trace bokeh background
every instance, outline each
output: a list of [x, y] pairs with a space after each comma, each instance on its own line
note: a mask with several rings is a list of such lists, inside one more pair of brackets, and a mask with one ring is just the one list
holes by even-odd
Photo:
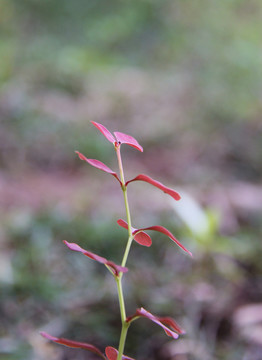
[[240, 360], [262, 360], [262, 264], [261, 260], [262, 208], [262, 120], [262, 4], [260, 0], [131, 0], [0, 0], [0, 303], [0, 358], [4, 360], [70, 360], [96, 359], [92, 354], [49, 343], [38, 334], [41, 329], [55, 335], [92, 343], [103, 350], [108, 344], [117, 347], [120, 328], [119, 314], [115, 285], [103, 266], [67, 249], [61, 241], [67, 239], [119, 263], [125, 246], [126, 232], [117, 227], [116, 220], [124, 215], [124, 208], [118, 183], [110, 176], [79, 161], [73, 150], [79, 150], [88, 157], [98, 159], [115, 169], [116, 161], [113, 148], [89, 121], [98, 121], [113, 131], [125, 132], [137, 138], [144, 148], [144, 154], [123, 146], [126, 179], [145, 173], [180, 191], [184, 199], [177, 203], [148, 184], [136, 183], [130, 185], [129, 194], [133, 223], [137, 228], [158, 224], [168, 227], [194, 254], [193, 260], [186, 256], [166, 237], [153, 234], [153, 246], [147, 249], [134, 244], [128, 262], [129, 270], [124, 283], [128, 313], [141, 306], [156, 314], [173, 316], [186, 330], [187, 334], [176, 341], [168, 339], [161, 329], [144, 319], [136, 322], [130, 329], [126, 349], [127, 354], [141, 360]]

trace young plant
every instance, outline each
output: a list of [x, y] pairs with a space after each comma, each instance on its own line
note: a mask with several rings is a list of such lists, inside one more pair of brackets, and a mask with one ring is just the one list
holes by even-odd
[[63, 338], [58, 338], [50, 335], [45, 332], [40, 333], [42, 336], [56, 343], [71, 347], [84, 349], [94, 353], [104, 360], [131, 360], [133, 359], [123, 354], [128, 330], [132, 322], [140, 318], [146, 318], [159, 325], [165, 332], [167, 336], [177, 339], [179, 335], [184, 333], [180, 326], [170, 317], [160, 317], [152, 314], [143, 308], [137, 309], [133, 315], [129, 316], [126, 315], [125, 304], [122, 283], [124, 275], [128, 270], [126, 266], [128, 257], [133, 240], [143, 246], [149, 247], [152, 243], [151, 237], [145, 232], [152, 230], [165, 234], [185, 252], [192, 256], [191, 252], [184, 247], [174, 236], [169, 230], [162, 226], [158, 225], [137, 229], [132, 226], [131, 217], [127, 193], [127, 188], [130, 183], [136, 181], [143, 181], [148, 183], [161, 190], [170, 196], [176, 201], [180, 199], [180, 195], [172, 189], [144, 174], [140, 174], [131, 180], [125, 181], [124, 171], [122, 162], [121, 151], [121, 145], [126, 144], [133, 147], [143, 153], [143, 148], [132, 136], [119, 132], [114, 132], [114, 136], [105, 126], [96, 122], [91, 123], [112, 143], [115, 150], [118, 162], [119, 171], [119, 175], [99, 160], [86, 158], [84, 155], [76, 151], [80, 159], [101, 170], [114, 176], [120, 184], [124, 199], [126, 214], [126, 221], [121, 219], [117, 221], [118, 225], [124, 228], [128, 231], [127, 241], [125, 250], [123, 254], [121, 265], [116, 264], [112, 261], [84, 249], [77, 244], [64, 241], [65, 245], [71, 250], [79, 252], [88, 257], [104, 265], [115, 279], [118, 295], [122, 327], [119, 342], [118, 350], [110, 346], [106, 347], [105, 354], [96, 347], [90, 344], [70, 340]]

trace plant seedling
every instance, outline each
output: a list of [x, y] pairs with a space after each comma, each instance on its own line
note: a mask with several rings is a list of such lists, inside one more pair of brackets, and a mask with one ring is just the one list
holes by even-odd
[[112, 261], [82, 248], [75, 243], [64, 242], [69, 249], [73, 251], [79, 252], [91, 259], [103, 264], [115, 279], [119, 301], [121, 321], [122, 327], [119, 342], [118, 350], [110, 346], [106, 347], [104, 353], [96, 347], [90, 344], [81, 342], [74, 341], [63, 338], [57, 338], [45, 332], [41, 332], [41, 335], [47, 339], [59, 344], [74, 348], [79, 348], [84, 349], [93, 353], [105, 360], [135, 360], [123, 354], [128, 330], [132, 322], [140, 318], [146, 318], [159, 325], [165, 332], [167, 336], [177, 339], [179, 335], [184, 334], [183, 330], [171, 317], [160, 317], [152, 314], [143, 308], [136, 309], [135, 313], [131, 317], [126, 315], [124, 295], [122, 286], [123, 276], [129, 270], [126, 266], [128, 257], [133, 240], [143, 246], [148, 247], [152, 245], [152, 240], [146, 231], [154, 231], [162, 233], [169, 237], [172, 241], [186, 253], [192, 256], [191, 252], [184, 247], [174, 236], [169, 230], [162, 226], [156, 225], [137, 229], [132, 226], [131, 217], [127, 193], [127, 188], [129, 184], [135, 181], [142, 181], [150, 184], [172, 197], [177, 202], [180, 198], [179, 193], [156, 180], [144, 174], [140, 174], [131, 180], [125, 181], [124, 172], [121, 154], [121, 145], [125, 144], [130, 146], [143, 153], [143, 148], [132, 136], [119, 132], [112, 133], [104, 126], [96, 122], [91, 122], [105, 137], [108, 141], [112, 143], [118, 160], [119, 173], [112, 170], [106, 165], [99, 160], [86, 158], [84, 155], [77, 151], [76, 152], [81, 160], [85, 161], [89, 164], [115, 177], [119, 183], [123, 194], [126, 213], [126, 221], [121, 219], [117, 221], [118, 225], [128, 230], [128, 234], [125, 251], [124, 249], [121, 265], [116, 264]]

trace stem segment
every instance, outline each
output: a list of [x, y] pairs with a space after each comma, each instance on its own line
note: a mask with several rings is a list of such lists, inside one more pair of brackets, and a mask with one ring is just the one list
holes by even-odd
[[122, 287], [122, 281], [121, 283], [122, 277], [122, 272], [117, 278], [117, 276], [115, 277], [117, 285], [118, 293], [119, 302], [120, 306], [120, 310], [121, 316], [122, 324], [126, 321], [126, 317], [125, 306]]
[[[115, 148], [117, 155], [118, 162], [121, 182], [122, 184], [122, 188], [124, 199], [126, 212], [128, 227], [128, 239], [121, 266], [125, 267], [129, 253], [133, 239], [132, 231], [131, 218], [127, 194], [127, 189], [125, 183], [124, 174], [121, 156], [120, 149], [120, 144], [115, 144]], [[127, 334], [130, 324], [126, 322], [126, 316], [125, 305], [122, 286], [122, 281], [123, 273], [120, 273], [118, 277], [115, 277], [117, 284], [119, 302], [122, 325], [122, 327], [119, 344], [117, 360], [122, 360], [125, 344]]]
[[129, 326], [131, 324], [125, 323], [122, 324], [122, 327], [120, 339], [118, 351], [118, 355], [117, 360], [122, 360], [123, 353], [124, 351], [125, 343]]

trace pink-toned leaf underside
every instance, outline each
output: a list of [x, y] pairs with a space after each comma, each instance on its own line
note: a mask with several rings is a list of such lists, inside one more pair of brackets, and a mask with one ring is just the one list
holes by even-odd
[[142, 146], [138, 143], [136, 139], [129, 135], [119, 132], [114, 132], [114, 134], [116, 138], [116, 140], [122, 144], [126, 144], [131, 146], [142, 152], [143, 152], [143, 150]]
[[143, 181], [148, 183], [158, 188], [172, 197], [176, 200], [180, 200], [181, 197], [180, 197], [179, 193], [172, 189], [168, 187], [167, 187], [160, 182], [155, 180], [152, 178], [144, 174], [139, 174], [139, 175], [135, 177], [135, 178], [128, 181], [127, 181], [125, 185], [127, 186], [130, 182], [137, 181]]
[[82, 248], [77, 244], [73, 243], [70, 243], [66, 241], [63, 242], [68, 246], [68, 248], [74, 251], [80, 252], [84, 255], [98, 262], [108, 266], [113, 272], [117, 277], [121, 271], [122, 272], [124, 273], [128, 271], [128, 269], [119, 265], [118, 265], [113, 262], [93, 253]]
[[102, 162], [98, 160], [94, 159], [90, 159], [86, 158], [83, 154], [77, 151], [75, 151], [78, 155], [80, 159], [85, 161], [91, 165], [101, 170], [114, 176], [119, 182], [121, 185], [121, 182], [117, 174], [106, 165]]
[[[143, 231], [139, 231], [138, 229], [132, 228], [132, 233], [134, 236], [134, 240], [138, 243], [143, 246], [149, 247], [152, 245], [152, 241], [150, 236], [146, 233]], [[117, 222], [119, 226], [124, 227], [122, 228], [128, 229], [128, 225], [124, 220], [120, 219]]]
[[109, 141], [114, 144], [116, 140], [109, 130], [103, 125], [99, 123], [92, 121], [91, 122], [92, 124], [97, 127], [97, 128], [107, 139]]
[[[179, 335], [177, 334], [183, 334], [184, 332], [176, 323], [173, 319], [164, 317], [159, 317], [152, 314], [143, 308], [139, 308], [141, 309], [137, 309], [135, 314], [127, 319], [127, 323], [128, 322], [135, 318], [140, 317], [148, 318], [150, 320], [162, 327], [166, 334], [171, 337], [175, 339], [177, 339]], [[165, 326], [168, 325], [169, 327]]]
[[60, 338], [54, 337], [45, 332], [41, 332], [40, 334], [45, 338], [56, 343], [67, 346], [73, 348], [77, 348], [86, 350], [91, 352], [99, 356], [103, 359], [106, 360], [105, 356], [104, 355], [99, 349], [92, 345], [87, 343], [82, 342], [78, 342], [70, 340], [64, 338]]
[[[118, 352], [115, 348], [108, 346], [107, 348], [106, 346], [105, 352], [108, 360], [117, 360]], [[136, 360], [127, 356], [123, 355], [122, 358], [122, 360]]]
[[158, 317], [158, 320], [165, 325], [168, 326], [179, 334], [184, 334], [185, 332], [171, 317]]

